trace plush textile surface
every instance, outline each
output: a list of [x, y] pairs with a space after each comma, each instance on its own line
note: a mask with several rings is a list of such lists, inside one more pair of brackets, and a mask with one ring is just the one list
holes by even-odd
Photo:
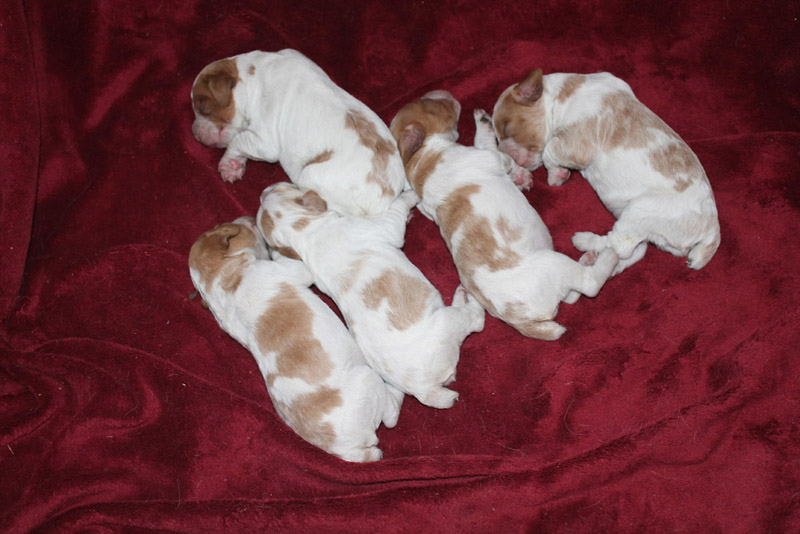
[[[0, 532], [720, 532], [798, 532], [800, 528], [800, 204], [800, 8], [797, 1], [556, 2], [292, 2], [127, 2], [116, 0], [57, 2], [7, 1], [0, 4], [2, 128], [0, 202]], [[252, 357], [223, 332], [192, 294], [186, 258], [196, 236], [220, 222], [255, 212], [261, 188], [286, 177], [278, 165], [250, 163], [243, 181], [226, 185], [215, 170], [222, 151], [201, 146], [191, 135], [190, 87], [199, 69], [214, 59], [254, 49], [275, 50], [288, 47], [301, 50], [388, 122], [403, 104], [431, 89], [447, 88], [462, 102], [461, 140], [471, 144], [473, 107], [491, 108], [499, 92], [538, 65], [547, 73], [609, 71], [627, 80], [640, 98], [688, 141], [707, 170], [719, 208], [723, 245], [705, 270], [691, 271], [682, 260], [651, 247], [644, 260], [609, 282], [597, 297], [562, 306], [558, 318], [569, 330], [559, 342], [530, 341], [493, 318], [464, 344], [455, 385], [462, 397], [451, 410], [431, 410], [407, 396], [397, 428], [378, 430], [384, 461], [370, 465], [347, 464], [302, 441], [278, 419]], [[585, 181], [576, 175], [561, 188], [549, 188], [542, 168], [527, 196], [549, 226], [557, 249], [578, 258], [569, 237], [579, 230], [607, 231], [614, 221]], [[434, 224], [417, 213], [409, 223], [405, 251], [449, 301], [458, 279], [445, 246]]]

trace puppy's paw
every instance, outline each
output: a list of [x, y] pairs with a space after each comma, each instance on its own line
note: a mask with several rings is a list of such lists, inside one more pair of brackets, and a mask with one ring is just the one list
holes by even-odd
[[219, 171], [223, 180], [227, 182], [233, 182], [242, 178], [245, 171], [246, 163], [246, 159], [239, 159], [228, 157], [223, 157], [219, 163]]
[[446, 409], [452, 407], [455, 402], [458, 398], [459, 394], [454, 391], [444, 387], [438, 387], [430, 390], [425, 394], [417, 398], [424, 404], [428, 406], [440, 409]]
[[593, 250], [589, 250], [583, 254], [579, 260], [579, 263], [584, 266], [590, 266], [594, 265], [598, 257], [597, 252]]
[[473, 113], [476, 125], [480, 127], [487, 127], [491, 130], [493, 130], [492, 119], [486, 111], [482, 109], [474, 109]]
[[[576, 232], [572, 238], [572, 242], [576, 249], [583, 252], [603, 250], [606, 246], [603, 242], [603, 238], [591, 232]], [[595, 259], [596, 261], [596, 254]]]
[[568, 179], [570, 175], [570, 171], [568, 169], [561, 167], [553, 167], [548, 169], [548, 184], [551, 186], [560, 186], [564, 184]]
[[524, 168], [517, 165], [516, 171], [514, 175], [512, 175], [513, 182], [521, 191], [529, 190], [533, 184], [533, 180], [531, 172]]

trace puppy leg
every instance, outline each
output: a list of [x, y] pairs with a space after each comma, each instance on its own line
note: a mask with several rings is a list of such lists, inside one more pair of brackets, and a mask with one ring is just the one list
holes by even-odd
[[245, 171], [246, 163], [248, 158], [252, 158], [258, 154], [257, 147], [260, 139], [251, 131], [243, 131], [232, 138], [219, 164], [218, 169], [224, 181], [231, 182], [241, 179]]
[[376, 220], [376, 226], [380, 227], [392, 245], [398, 248], [402, 248], [404, 241], [404, 237], [408, 220], [410, 216], [410, 211], [419, 203], [420, 198], [413, 189], [409, 189], [400, 194], [393, 202], [387, 211]]
[[384, 425], [388, 428], [394, 428], [397, 424], [404, 397], [404, 393], [387, 383], [385, 384], [384, 409], [382, 420]]
[[565, 145], [559, 137], [554, 137], [545, 147], [542, 156], [542, 162], [548, 172], [548, 184], [551, 186], [561, 186], [569, 179], [570, 173], [570, 168], [579, 168]]
[[473, 112], [476, 128], [473, 145], [477, 148], [491, 150], [498, 150], [497, 142], [493, 127], [491, 118], [485, 110], [476, 108]]
[[[596, 261], [598, 256], [597, 252], [593, 251], [586, 251], [581, 257], [578, 262], [581, 265], [586, 266], [590, 266], [594, 265]], [[564, 299], [563, 302], [569, 304], [574, 304], [580, 297], [581, 293], [575, 290], [571, 290]]]
[[314, 278], [311, 272], [302, 261], [290, 259], [273, 250], [271, 254], [275, 264], [280, 265], [283, 270], [283, 276], [285, 276], [287, 281], [296, 283], [308, 287], [314, 283]]
[[427, 392], [415, 395], [422, 404], [439, 409], [446, 409], [452, 407], [459, 395], [458, 393], [445, 387], [430, 388]]
[[492, 151], [498, 154], [501, 159], [501, 164], [506, 173], [515, 185], [521, 190], [529, 190], [533, 182], [531, 173], [526, 169], [518, 165], [509, 155], [499, 151], [497, 144], [491, 119], [487, 112], [481, 109], [475, 109], [474, 114], [476, 129], [474, 141], [474, 147]]
[[456, 289], [452, 301], [452, 308], [463, 309], [466, 314], [467, 322], [465, 327], [466, 331], [464, 337], [470, 333], [479, 332], [483, 330], [485, 321], [485, 311], [481, 304], [471, 295], [467, 291], [461, 284]]

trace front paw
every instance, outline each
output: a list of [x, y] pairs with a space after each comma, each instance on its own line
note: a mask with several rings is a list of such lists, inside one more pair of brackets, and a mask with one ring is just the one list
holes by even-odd
[[421, 199], [414, 189], [409, 189], [402, 192], [398, 199], [405, 204], [412, 208], [419, 203]]
[[597, 235], [591, 232], [576, 232], [572, 238], [572, 242], [576, 249], [583, 252], [598, 251], [605, 248], [605, 243], [603, 243], [603, 237]]
[[233, 182], [242, 178], [245, 171], [246, 163], [246, 159], [240, 159], [228, 157], [223, 157], [219, 163], [219, 171], [223, 180], [227, 182]]
[[521, 191], [529, 190], [533, 184], [533, 180], [531, 172], [526, 169], [518, 166], [514, 175], [512, 175], [513, 182]]
[[561, 167], [553, 167], [548, 169], [548, 184], [551, 186], [560, 186], [564, 184], [568, 179], [570, 175], [570, 171], [568, 169]]
[[492, 124], [492, 119], [486, 111], [482, 109], [475, 109], [473, 112], [475, 122], [478, 127], [482, 124], [490, 129], [493, 129]]

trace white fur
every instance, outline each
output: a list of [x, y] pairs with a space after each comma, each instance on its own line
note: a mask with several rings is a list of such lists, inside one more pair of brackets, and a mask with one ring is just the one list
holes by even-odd
[[[577, 75], [559, 73], [543, 76], [543, 94], [539, 104], [544, 107], [546, 145], [542, 152], [530, 151], [509, 137], [500, 141], [500, 149], [513, 156], [517, 163], [531, 170], [542, 164], [548, 169], [548, 183], [555, 186], [562, 185], [568, 178], [570, 169], [579, 169], [603, 203], [618, 218], [611, 232], [603, 237], [590, 232], [578, 232], [573, 237], [573, 244], [581, 251], [598, 251], [610, 246], [619, 254], [620, 260], [613, 274], [617, 274], [645, 256], [647, 241], [677, 256], [688, 256], [688, 266], [698, 270], [709, 262], [720, 243], [720, 229], [712, 190], [701, 164], [679, 136], [673, 132], [636, 98], [628, 84], [608, 73], [587, 74], [583, 83], [567, 99], [559, 100], [558, 96], [568, 79]], [[596, 153], [587, 165], [580, 165], [574, 160], [561, 156], [560, 144], [566, 130], [609, 111], [603, 107], [603, 97], [618, 93], [627, 94], [634, 98], [636, 111], [648, 114], [648, 120], [658, 120], [670, 133], [657, 129], [650, 129], [652, 137], [647, 146], [630, 148], [618, 146], [606, 151], [600, 144], [588, 147]], [[694, 160], [688, 173], [697, 177], [684, 190], [677, 190], [674, 181], [656, 170], [649, 157], [652, 151], [684, 146]], [[511, 86], [501, 95], [495, 107], [495, 118], [500, 101], [516, 86]], [[607, 132], [596, 132], [601, 140]]]
[[[274, 231], [265, 233], [268, 243], [278, 247], [289, 246], [298, 254], [313, 274], [316, 286], [335, 301], [368, 362], [386, 381], [402, 391], [415, 396], [424, 404], [438, 408], [449, 408], [459, 395], [445, 386], [454, 380], [461, 345], [466, 336], [483, 329], [484, 313], [480, 305], [461, 288], [457, 289], [452, 306], [445, 307], [438, 292], [400, 250], [403, 245], [406, 222], [410, 209], [419, 201], [413, 189], [402, 193], [385, 213], [378, 217], [366, 218], [340, 215], [330, 210], [312, 212], [295, 202], [307, 192], [289, 184], [275, 184], [262, 192], [262, 204], [257, 217], [259, 227], [264, 231], [264, 214], [268, 214], [274, 222]], [[393, 271], [409, 278], [402, 288], [403, 293], [414, 287], [423, 288], [427, 292], [424, 299], [412, 302], [413, 309], [420, 313], [415, 323], [400, 328], [393, 324], [391, 316], [395, 310], [389, 300], [382, 300], [377, 308], [368, 306], [365, 300], [374, 295], [369, 288], [381, 277]], [[302, 218], [311, 220], [299, 231], [293, 225]]]
[[[364, 104], [335, 84], [319, 66], [296, 50], [287, 49], [277, 52], [255, 51], [231, 57], [236, 61], [240, 79], [233, 91], [236, 113], [232, 123], [222, 129], [197, 113], [193, 130], [199, 141], [210, 146], [228, 147], [218, 167], [225, 181], [233, 181], [242, 177], [247, 159], [275, 162], [279, 161], [291, 181], [304, 187], [315, 189], [335, 210], [359, 215], [383, 213], [405, 186], [405, 175], [397, 153], [390, 156], [385, 171], [374, 177], [382, 184], [366, 179], [373, 170], [375, 152], [363, 144], [354, 129], [345, 127], [346, 114], [352, 110], [359, 112], [373, 125], [380, 136], [393, 144], [391, 135], [383, 121]], [[333, 156], [325, 162], [311, 164], [307, 163], [329, 150]]]
[[[321, 421], [331, 425], [335, 433], [335, 440], [324, 447], [328, 452], [348, 461], [378, 461], [382, 455], [375, 432], [382, 420], [388, 428], [396, 424], [404, 395], [385, 383], [368, 365], [349, 332], [336, 315], [308, 287], [312, 282], [311, 275], [301, 262], [282, 258], [275, 261], [268, 261], [264, 243], [253, 223], [241, 218], [234, 222], [245, 225], [259, 237], [257, 247], [240, 252], [248, 258], [241, 282], [235, 291], [225, 291], [216, 279], [207, 291], [206, 282], [197, 270], [190, 269], [192, 281], [222, 328], [252, 353], [268, 385], [268, 392], [277, 409], [281, 403], [290, 410], [300, 395], [315, 392], [324, 387], [338, 390], [342, 400], [341, 404], [325, 414]], [[260, 318], [270, 306], [278, 306], [278, 314], [282, 302], [271, 302], [285, 284], [289, 284], [313, 315], [313, 336], [322, 346], [333, 365], [330, 375], [321, 382], [311, 383], [295, 376], [280, 376], [275, 351], [266, 353], [261, 350], [256, 334]], [[268, 376], [273, 378], [271, 385]]]

